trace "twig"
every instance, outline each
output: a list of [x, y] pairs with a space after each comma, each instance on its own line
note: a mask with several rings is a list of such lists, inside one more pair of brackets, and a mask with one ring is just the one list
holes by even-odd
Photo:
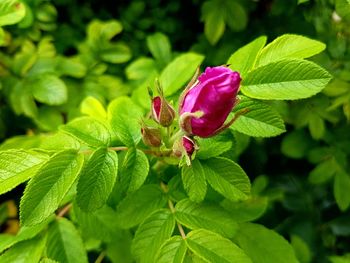
[[[186, 239], [186, 234], [182, 226], [179, 222], [177, 222], [177, 226], [182, 238], [185, 239]], [[169, 198], [168, 200], [168, 205], [170, 209], [173, 214], [175, 213], [175, 208], [171, 200]]]
[[99, 255], [95, 261], [95, 263], [101, 263], [106, 255], [105, 251], [102, 251]]
[[72, 205], [72, 203], [70, 203], [68, 204], [59, 211], [57, 215], [59, 217], [64, 217], [65, 214], [71, 209]]

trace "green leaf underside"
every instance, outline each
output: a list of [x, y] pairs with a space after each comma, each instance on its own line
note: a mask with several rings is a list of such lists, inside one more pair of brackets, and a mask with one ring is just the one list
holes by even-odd
[[249, 73], [243, 81], [241, 89], [244, 95], [252, 98], [270, 100], [292, 100], [306, 98], [316, 94], [324, 88], [331, 79], [331, 75], [324, 69], [312, 62], [303, 60], [291, 59], [285, 59], [257, 68]]
[[191, 165], [192, 166], [183, 166], [181, 176], [182, 174], [182, 181], [185, 189], [190, 199], [195, 202], [200, 202], [204, 200], [206, 193], [207, 189], [207, 185], [204, 172], [201, 164], [198, 160], [194, 159]]
[[29, 179], [36, 173], [48, 158], [47, 154], [38, 153], [40, 152], [20, 150], [12, 149], [14, 150], [0, 151], [0, 195], [10, 190]]
[[45, 239], [42, 235], [30, 240], [23, 241], [15, 245], [0, 256], [0, 262], [9, 263], [18, 263], [16, 262], [25, 263], [36, 263], [40, 260], [45, 244]]
[[232, 201], [244, 200], [248, 198], [250, 194], [250, 184], [249, 179], [245, 173], [239, 165], [232, 161], [228, 159], [224, 158], [212, 158], [207, 160], [202, 164], [206, 178], [208, 182], [212, 187], [216, 191], [221, 194], [228, 199]]
[[151, 184], [153, 185], [145, 185], [140, 188], [134, 192], [128, 194], [119, 204], [117, 208], [117, 215], [116, 220], [121, 228], [130, 228], [139, 224], [151, 213], [156, 210], [163, 207], [166, 203], [166, 199], [164, 195], [159, 186]]
[[258, 55], [259, 53], [266, 43], [267, 38], [266, 36], [262, 36], [258, 38], [257, 38], [251, 42], [239, 49], [234, 53], [232, 54], [227, 62], [227, 63], [230, 66], [228, 67], [234, 71], [238, 71], [243, 79], [250, 70], [253, 69]]
[[276, 136], [286, 131], [285, 130], [284, 122], [281, 116], [270, 106], [264, 103], [250, 99], [246, 97], [242, 96], [242, 99], [234, 109], [235, 114], [236, 113], [243, 109], [247, 109], [249, 111], [238, 118], [231, 127], [235, 130], [247, 135], [255, 137], [269, 137]]
[[192, 53], [187, 53], [181, 55], [176, 58], [169, 64], [167, 66], [163, 71], [160, 76], [160, 83], [164, 90], [165, 96], [169, 96], [174, 94], [181, 88], [185, 86], [187, 81], [189, 81], [196, 69], [201, 64], [204, 59], [204, 56], [198, 54]]
[[118, 165], [118, 157], [115, 151], [109, 151], [105, 148], [99, 148], [92, 154], [89, 160], [85, 166], [80, 176], [77, 187], [77, 202], [80, 208], [85, 211], [90, 212], [94, 211], [103, 206], [106, 202], [112, 190], [117, 177]]
[[136, 232], [132, 245], [132, 251], [136, 258], [140, 258], [140, 262], [153, 262], [157, 252], [165, 240], [167, 240], [171, 235], [174, 229], [175, 225], [175, 221], [174, 216], [170, 211], [171, 210], [163, 209], [156, 211], [149, 216], [145, 220], [139, 227]]
[[232, 237], [235, 233], [237, 228], [237, 224], [232, 219], [229, 213], [222, 208], [218, 206], [207, 204], [198, 204], [194, 203], [187, 199], [183, 199], [178, 203], [176, 205], [176, 209], [175, 216], [177, 221], [183, 225], [190, 229], [198, 229], [202, 228], [205, 229], [210, 230], [224, 236], [228, 237]]
[[207, 262], [234, 263], [238, 262], [243, 263], [250, 263], [252, 262], [248, 256], [236, 245], [229, 240], [217, 234], [207, 230], [202, 229], [198, 229], [193, 231], [188, 234], [185, 241], [189, 249], [196, 255], [203, 259]]
[[281, 236], [277, 233], [272, 230], [268, 229], [261, 225], [249, 223], [242, 223], [240, 227], [234, 238], [234, 240], [245, 252], [252, 260], [253, 262], [266, 263], [284, 262], [287, 263], [297, 263], [298, 261], [295, 256], [292, 246]]
[[78, 232], [72, 222], [65, 218], [59, 218], [51, 225], [48, 231], [47, 250], [47, 256], [59, 262], [74, 263], [87, 263], [88, 261], [83, 242]]
[[106, 146], [109, 144], [111, 137], [110, 133], [107, 127], [102, 123], [90, 117], [82, 117], [75, 119], [62, 127], [61, 125], [61, 130], [69, 134], [75, 138], [87, 144], [88, 145], [96, 147], [105, 145]]
[[181, 236], [173, 236], [164, 242], [158, 251], [155, 260], [156, 263], [183, 263], [187, 251], [187, 247], [185, 242], [184, 241]]
[[83, 156], [76, 153], [78, 152], [71, 150], [59, 152], [52, 156], [49, 161], [42, 166], [35, 177], [31, 179], [26, 188], [20, 204], [20, 217], [22, 225], [34, 225], [40, 223], [53, 213], [58, 207], [61, 201], [72, 185], [80, 172], [83, 162]]
[[321, 42], [298, 35], [286, 34], [277, 38], [266, 46], [261, 52], [258, 58], [257, 62], [257, 66], [261, 66], [280, 60], [288, 58], [294, 58], [301, 59], [310, 57], [315, 55], [323, 51], [327, 46]]
[[149, 171], [149, 165], [147, 156], [140, 150], [136, 150], [135, 148], [128, 149], [128, 151], [124, 159], [122, 168], [121, 177], [122, 184], [127, 186], [127, 192], [132, 192], [138, 189], [142, 186], [146, 179]]

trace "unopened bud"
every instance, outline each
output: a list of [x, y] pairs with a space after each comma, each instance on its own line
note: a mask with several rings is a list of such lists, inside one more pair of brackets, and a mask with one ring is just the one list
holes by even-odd
[[171, 105], [166, 101], [164, 97], [160, 96], [157, 96], [152, 99], [152, 116], [155, 121], [164, 127], [167, 127], [171, 125], [175, 117], [175, 111]]
[[144, 125], [141, 127], [142, 139], [145, 145], [152, 147], [160, 147], [162, 143], [161, 136], [159, 129], [153, 127], [149, 127], [145, 125]]

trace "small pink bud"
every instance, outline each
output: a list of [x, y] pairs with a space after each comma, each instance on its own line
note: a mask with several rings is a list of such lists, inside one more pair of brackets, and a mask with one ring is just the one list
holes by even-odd
[[160, 147], [162, 143], [161, 137], [161, 133], [160, 132], [157, 128], [151, 127], [145, 126], [147, 125], [142, 125], [141, 129], [142, 139], [145, 145], [152, 147]]
[[160, 96], [157, 96], [152, 99], [152, 116], [155, 121], [164, 127], [167, 127], [171, 125], [175, 117], [175, 112], [173, 108], [164, 98]]
[[194, 135], [205, 138], [213, 136], [218, 133], [221, 129], [225, 127], [225, 121], [232, 110], [237, 100], [236, 98], [239, 88], [241, 79], [239, 72], [234, 72], [229, 68], [222, 66], [212, 67], [206, 68], [205, 72], [200, 75], [196, 84], [187, 90], [180, 105], [180, 123], [183, 130], [190, 135]]
[[196, 148], [195, 142], [193, 140], [186, 136], [183, 136], [182, 139], [182, 144], [188, 156], [191, 157], [194, 152]]

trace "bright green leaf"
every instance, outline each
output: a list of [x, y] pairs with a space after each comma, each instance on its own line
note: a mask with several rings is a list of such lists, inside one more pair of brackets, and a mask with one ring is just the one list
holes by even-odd
[[121, 180], [122, 184], [127, 186], [127, 192], [132, 192], [138, 189], [142, 186], [146, 179], [149, 171], [149, 165], [147, 156], [140, 150], [132, 148], [128, 150], [128, 151], [123, 161], [122, 169], [121, 174]]
[[42, 235], [30, 240], [23, 241], [15, 245], [0, 256], [0, 262], [9, 263], [35, 263], [39, 262], [40, 259], [45, 245], [45, 239]]
[[51, 74], [43, 74], [39, 76], [31, 79], [30, 80], [30, 84], [34, 98], [40, 102], [50, 105], [59, 105], [65, 103], [67, 100], [67, 88], [64, 82], [56, 76]]
[[183, 263], [187, 250], [186, 244], [181, 236], [173, 236], [164, 242], [158, 251], [155, 260], [156, 263]]
[[207, 159], [218, 156], [226, 152], [232, 148], [232, 140], [233, 140], [232, 136], [230, 132], [226, 133], [224, 132], [210, 138], [198, 138], [197, 142], [199, 146], [199, 150], [196, 154], [196, 158], [203, 159]]
[[291, 238], [291, 244], [295, 252], [296, 256], [300, 263], [307, 263], [311, 262], [312, 255], [310, 249], [307, 244], [302, 238], [297, 235], [292, 235]]
[[225, 30], [225, 20], [223, 14], [222, 9], [220, 5], [217, 4], [220, 2], [211, 0], [212, 1], [207, 1], [203, 4], [202, 9], [202, 15], [204, 22], [204, 32], [206, 37], [210, 43], [211, 45], [215, 45], [219, 40], [222, 36]]
[[183, 166], [181, 175], [184, 188], [186, 191], [190, 199], [195, 202], [200, 202], [204, 200], [206, 193], [207, 189], [207, 185], [203, 169], [201, 164], [197, 159], [193, 160], [191, 166]]
[[147, 45], [154, 58], [163, 66], [169, 63], [171, 59], [171, 47], [170, 42], [167, 36], [159, 32], [156, 33], [147, 37]]
[[116, 233], [119, 229], [116, 220], [117, 214], [111, 207], [105, 206], [91, 213], [90, 211], [89, 213], [82, 211], [78, 206], [74, 205], [74, 214], [76, 215], [77, 221], [82, 232], [84, 236], [85, 236], [97, 239], [108, 242], [111, 242], [116, 235]]
[[313, 62], [303, 60], [289, 59], [285, 59], [257, 68], [249, 73], [243, 81], [241, 90], [246, 96], [258, 99], [273, 100], [292, 100], [310, 97], [321, 91], [331, 79], [331, 75], [325, 70]]
[[18, 185], [24, 182], [35, 175], [40, 168], [48, 159], [48, 155], [38, 152], [13, 149], [14, 150], [0, 151], [0, 194], [2, 194], [9, 191]]
[[244, 200], [248, 198], [250, 194], [250, 184], [249, 179], [245, 173], [239, 165], [232, 161], [228, 159], [224, 158], [212, 158], [207, 160], [202, 164], [206, 178], [208, 182], [213, 188], [215, 190], [231, 201]]
[[202, 229], [198, 229], [193, 231], [188, 234], [185, 240], [189, 249], [196, 255], [203, 259], [207, 262], [234, 263], [238, 262], [243, 263], [248, 263], [252, 262], [248, 256], [236, 245], [229, 240], [217, 234], [207, 230]]
[[155, 257], [158, 250], [161, 246], [165, 240], [169, 238], [174, 230], [175, 225], [175, 221], [174, 216], [170, 211], [171, 210], [161, 209], [153, 213], [142, 222], [138, 228], [135, 234], [132, 245], [132, 251], [136, 258], [142, 263], [154, 262]]
[[18, 0], [2, 0], [0, 3], [0, 27], [6, 25], [10, 25], [15, 24], [19, 22], [24, 18], [25, 14], [25, 7], [23, 3], [22, 3]]
[[142, 57], [140, 57], [127, 66], [125, 71], [128, 78], [129, 79], [133, 80], [146, 79], [152, 74], [157, 71], [156, 65], [154, 59]]
[[276, 136], [286, 131], [283, 120], [281, 116], [270, 106], [262, 102], [250, 99], [246, 97], [242, 97], [242, 99], [234, 109], [235, 114], [236, 113], [242, 110], [247, 110], [247, 112], [242, 115], [235, 121], [231, 127], [235, 130], [247, 135], [255, 137], [269, 137]]
[[237, 229], [237, 224], [232, 218], [229, 213], [222, 208], [218, 206], [209, 204], [197, 204], [192, 202], [188, 199], [184, 199], [176, 204], [176, 209], [175, 216], [177, 221], [181, 224], [185, 226], [190, 229], [201, 229], [199, 228], [207, 229], [229, 238], [233, 236]]
[[335, 160], [333, 158], [331, 159], [325, 160], [325, 161], [317, 165], [310, 173], [308, 179], [312, 184], [321, 184], [326, 182], [330, 180], [338, 170], [338, 166]]
[[63, 126], [60, 127], [61, 130], [69, 134], [75, 138], [87, 144], [95, 147], [108, 145], [111, 139], [110, 133], [107, 127], [102, 123], [93, 118], [89, 117], [81, 117], [77, 118]]
[[179, 89], [183, 88], [193, 75], [197, 67], [201, 64], [204, 59], [204, 56], [198, 54], [192, 53], [186, 53], [181, 55], [176, 58], [169, 64], [167, 66], [162, 72], [160, 76], [160, 83], [164, 90], [165, 96], [169, 96], [175, 94]]
[[115, 151], [109, 151], [105, 148], [99, 148], [91, 155], [89, 159], [81, 173], [77, 186], [77, 198], [76, 196], [77, 203], [81, 209], [87, 212], [91, 212], [96, 210], [104, 205], [112, 191], [114, 184], [116, 181], [118, 169], [118, 157]]
[[119, 63], [123, 63], [128, 61], [131, 57], [132, 56], [130, 48], [126, 45], [122, 43], [115, 43], [113, 44], [109, 44], [107, 47], [100, 51], [100, 57], [103, 61], [116, 64]]
[[47, 256], [59, 262], [72, 263], [87, 263], [88, 261], [83, 242], [78, 232], [72, 222], [71, 222], [65, 218], [59, 218], [48, 228], [47, 252]]
[[251, 42], [239, 49], [234, 53], [232, 54], [227, 62], [230, 66], [228, 67], [234, 71], [238, 71], [243, 78], [244, 78], [249, 71], [253, 69], [258, 55], [259, 53], [266, 43], [267, 38], [266, 36], [262, 36], [258, 38], [257, 38]]
[[151, 213], [156, 210], [163, 207], [166, 203], [166, 198], [159, 186], [155, 185], [145, 185], [140, 188], [134, 192], [128, 194], [119, 204], [117, 208], [117, 215], [116, 219], [122, 228], [130, 228], [139, 224]]
[[52, 214], [58, 207], [61, 201], [76, 179], [81, 169], [83, 162], [83, 156], [76, 153], [78, 152], [71, 150], [59, 152], [52, 156], [40, 169], [35, 177], [31, 179], [26, 188], [22, 197], [20, 205], [20, 214], [21, 224], [24, 226], [34, 225], [40, 223]]
[[266, 46], [261, 52], [258, 59], [257, 64], [258, 67], [280, 60], [288, 58], [292, 58], [301, 59], [310, 57], [315, 55], [323, 51], [327, 47], [323, 43], [303, 36], [290, 34], [286, 34], [277, 38]]
[[309, 117], [309, 127], [310, 133], [313, 139], [317, 140], [321, 139], [324, 135], [326, 129], [325, 126], [324, 120], [316, 113], [314, 114], [310, 114]]
[[107, 118], [107, 113], [102, 104], [99, 100], [94, 97], [90, 96], [88, 96], [81, 102], [80, 106], [80, 110], [82, 113], [94, 118], [101, 120], [106, 120]]
[[253, 262], [260, 263], [274, 263], [278, 262], [291, 263], [297, 263], [298, 261], [295, 256], [294, 251], [292, 247], [284, 238], [274, 231], [266, 228], [261, 225], [249, 223], [242, 223], [237, 233], [234, 238], [234, 240], [245, 252], [251, 258]]

